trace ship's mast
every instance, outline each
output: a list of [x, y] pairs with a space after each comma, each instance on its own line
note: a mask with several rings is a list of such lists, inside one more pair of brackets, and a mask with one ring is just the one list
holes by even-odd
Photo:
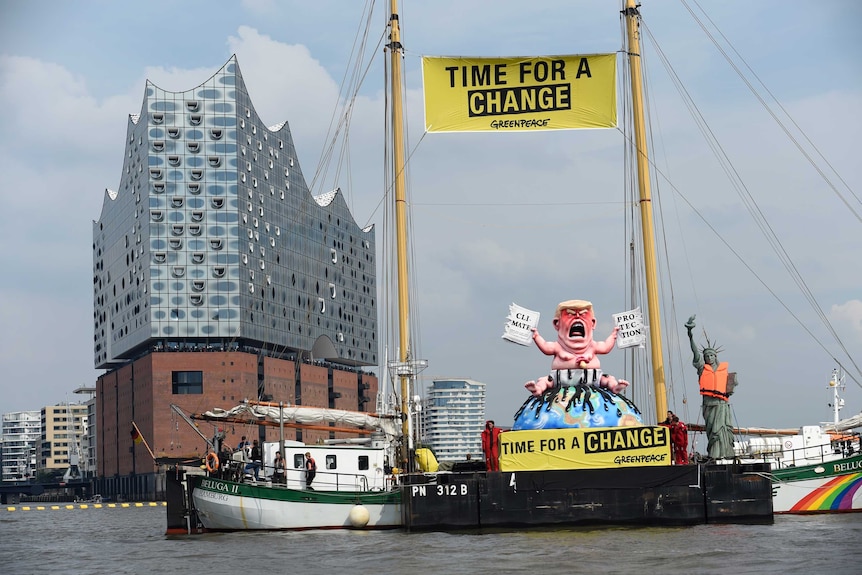
[[837, 368], [832, 370], [829, 386], [833, 392], [832, 404], [833, 410], [833, 423], [838, 424], [840, 420], [839, 411], [843, 407], [844, 401], [839, 395], [839, 387], [841, 387], [843, 383], [843, 378], [840, 374], [839, 370]]
[[628, 40], [628, 57], [630, 68], [634, 130], [636, 153], [644, 254], [649, 327], [656, 411], [656, 416], [660, 417], [667, 412], [667, 404], [658, 292], [655, 245], [650, 186], [648, 152], [644, 118], [639, 32], [639, 11], [635, 0], [626, 0], [625, 14]]
[[[403, 49], [400, 39], [400, 31], [397, 0], [390, 0], [390, 42], [389, 46], [393, 157], [396, 241], [399, 342], [398, 363], [402, 366], [406, 366], [410, 355], [408, 272], [407, 267], [407, 218], [405, 164], [402, 102], [401, 97], [402, 69], [401, 71]], [[400, 394], [402, 425], [402, 444], [399, 456], [400, 464], [403, 469], [409, 469], [410, 421], [409, 413], [410, 397], [410, 375], [402, 372], [396, 374], [400, 381]]]

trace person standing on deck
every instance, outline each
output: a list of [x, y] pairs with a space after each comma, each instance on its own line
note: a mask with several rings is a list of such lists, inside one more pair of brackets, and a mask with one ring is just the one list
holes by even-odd
[[692, 331], [695, 326], [695, 318], [693, 314], [685, 324], [693, 353], [693, 366], [698, 370], [700, 393], [702, 397], [702, 409], [708, 441], [708, 457], [713, 460], [720, 459], [730, 459], [734, 458], [732, 425], [731, 421], [729, 399], [736, 384], [735, 374], [728, 374], [726, 361], [719, 364], [715, 347], [704, 347], [701, 353], [694, 341]]
[[259, 480], [259, 473], [261, 468], [262, 458], [262, 452], [258, 440], [254, 440], [253, 443], [250, 456], [251, 460], [245, 467], [245, 472], [251, 471], [253, 472], [255, 481]]
[[673, 459], [675, 465], [685, 465], [689, 463], [687, 451], [688, 447], [688, 434], [687, 426], [680, 420], [678, 416], [673, 415], [670, 427], [670, 431]]
[[306, 487], [307, 489], [312, 490], [311, 484], [314, 479], [316, 475], [317, 466], [315, 461], [311, 456], [310, 452], [305, 453]]
[[484, 429], [481, 435], [482, 447], [485, 459], [487, 471], [499, 471], [499, 437], [501, 430], [495, 427], [495, 422], [492, 420], [488, 420]]
[[273, 466], [274, 471], [272, 477], [272, 483], [285, 483], [285, 465], [284, 458], [279, 450], [275, 455]]

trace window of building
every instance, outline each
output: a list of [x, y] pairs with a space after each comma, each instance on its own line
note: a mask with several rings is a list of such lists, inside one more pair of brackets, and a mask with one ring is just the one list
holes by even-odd
[[172, 392], [174, 395], [189, 394], [203, 394], [203, 371], [174, 371], [172, 374]]

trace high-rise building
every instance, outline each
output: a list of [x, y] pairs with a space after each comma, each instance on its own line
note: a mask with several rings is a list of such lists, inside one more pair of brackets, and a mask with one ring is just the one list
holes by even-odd
[[421, 417], [422, 424], [420, 435], [422, 442], [431, 448], [439, 461], [456, 461], [466, 459], [468, 454], [480, 461], [482, 456], [481, 433], [484, 427], [485, 401], [486, 384], [468, 379], [439, 379], [433, 381], [426, 391]]
[[87, 404], [60, 404], [42, 408], [40, 413], [41, 427], [41, 439], [37, 459], [37, 467], [39, 471], [61, 471], [65, 473], [72, 464], [80, 469], [82, 456], [82, 440], [86, 437], [87, 419]]
[[[132, 496], [153, 492], [153, 459], [205, 456], [205, 445], [196, 432], [175, 418], [172, 403], [187, 412], [232, 407], [244, 399], [269, 398], [289, 404], [359, 410], [374, 406], [378, 378], [361, 370], [378, 363], [375, 244], [374, 229], [357, 226], [339, 189], [313, 197], [304, 179], [287, 122], [267, 128], [255, 111], [235, 57], [201, 85], [187, 91], [169, 92], [147, 82], [141, 113], [129, 116], [121, 180], [116, 190], [106, 190], [100, 219], [93, 224], [94, 366], [108, 370], [97, 382], [98, 476], [120, 479], [97, 486], [103, 495], [121, 491]], [[289, 439], [315, 440], [333, 435], [322, 431], [290, 432]], [[133, 420], [153, 454], [129, 438]], [[274, 439], [258, 428], [240, 433]], [[208, 435], [216, 430], [202, 425]]]
[[82, 403], [86, 405], [87, 423], [80, 445], [82, 454], [80, 464], [80, 470], [85, 477], [90, 478], [95, 476], [97, 468], [97, 462], [96, 458], [97, 446], [96, 407], [96, 401], [95, 397], [96, 391], [95, 387], [82, 386], [75, 389], [74, 393], [81, 395], [87, 395], [88, 399]]
[[2, 459], [0, 459], [0, 468], [2, 468], [2, 482], [13, 482], [26, 481], [35, 476], [37, 463], [37, 452], [41, 445], [41, 420], [39, 411], [6, 412], [2, 417]]

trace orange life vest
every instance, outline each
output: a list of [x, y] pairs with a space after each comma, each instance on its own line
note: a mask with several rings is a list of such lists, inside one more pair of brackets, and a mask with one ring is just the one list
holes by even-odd
[[712, 369], [714, 368], [709, 364], [705, 364], [699, 379], [700, 393], [702, 395], [714, 397], [725, 400], [730, 396], [727, 392], [728, 371], [728, 365], [726, 361], [719, 364], [717, 371]]

